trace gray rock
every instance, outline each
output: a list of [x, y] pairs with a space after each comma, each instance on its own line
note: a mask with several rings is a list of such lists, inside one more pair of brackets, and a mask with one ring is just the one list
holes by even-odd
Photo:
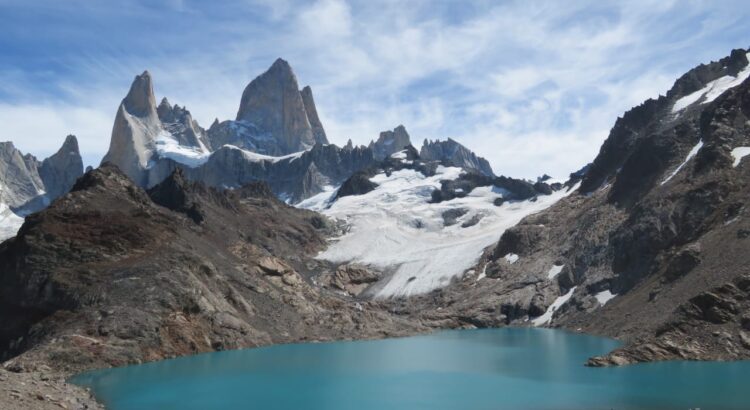
[[109, 150], [103, 159], [101, 163], [111, 163], [115, 165], [140, 186], [147, 186], [146, 172], [155, 150], [155, 141], [163, 128], [157, 112], [151, 77], [147, 70], [140, 75], [136, 77], [127, 95], [122, 101], [116, 113]]
[[[308, 118], [308, 109], [317, 116], [312, 97], [311, 90], [306, 92], [309, 96], [310, 107], [306, 107], [295, 76], [288, 62], [282, 59], [277, 59], [267, 71], [252, 81], [244, 90], [236, 120], [251, 125], [259, 137], [270, 138], [278, 144], [278, 151], [267, 153], [271, 155], [283, 155], [308, 149], [316, 144], [316, 136], [311, 122]], [[318, 139], [325, 139], [324, 133], [320, 135], [322, 128], [319, 119], [315, 118], [313, 122], [317, 122], [319, 134]]]
[[494, 176], [493, 170], [487, 160], [478, 156], [469, 149], [449, 137], [446, 141], [429, 141], [425, 139], [422, 147], [420, 151], [420, 157], [424, 160], [430, 160], [441, 161], [446, 165], [460, 167], [469, 170], [473, 170], [487, 176]]
[[68, 134], [62, 147], [54, 154], [43, 161], [39, 170], [40, 176], [44, 185], [48, 198], [53, 199], [58, 197], [70, 191], [78, 178], [82, 175], [84, 170], [78, 144], [76, 137]]
[[404, 149], [411, 145], [410, 138], [408, 133], [403, 125], [399, 125], [392, 131], [384, 131], [380, 133], [378, 140], [370, 143], [368, 148], [372, 149], [374, 157], [379, 160], [383, 160], [391, 155]]

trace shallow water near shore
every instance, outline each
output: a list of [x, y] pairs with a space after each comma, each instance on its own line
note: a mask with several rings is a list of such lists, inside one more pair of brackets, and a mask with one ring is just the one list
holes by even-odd
[[605, 353], [617, 347], [619, 342], [609, 339], [549, 329], [507, 328], [503, 329], [446, 331], [423, 336], [385, 340], [288, 345], [204, 354], [142, 365], [88, 372], [72, 378], [73, 383], [92, 388], [98, 399], [113, 410], [222, 409], [506, 409], [516, 410], [599, 409], [670, 409], [737, 410], [750, 408], [750, 362], [678, 362], [654, 363], [615, 368], [590, 368], [583, 366], [588, 357]]

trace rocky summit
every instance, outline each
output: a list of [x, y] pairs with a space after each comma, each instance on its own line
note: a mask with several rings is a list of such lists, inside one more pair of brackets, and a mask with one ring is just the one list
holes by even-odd
[[64, 377], [85, 370], [145, 362], [204, 352], [293, 342], [402, 336], [439, 329], [516, 326], [553, 327], [611, 337], [624, 342], [619, 349], [587, 360], [588, 366], [608, 366], [667, 360], [731, 360], [750, 359], [750, 209], [750, 64], [747, 50], [737, 49], [724, 59], [697, 67], [679, 78], [665, 96], [647, 100], [618, 118], [593, 162], [561, 179], [545, 175], [533, 181], [494, 173], [488, 161], [453, 139], [429, 140], [417, 150], [403, 124], [383, 133], [366, 146], [330, 144], [308, 86], [301, 89], [289, 64], [281, 58], [245, 88], [236, 118], [201, 128], [188, 109], [164, 99], [157, 105], [151, 76], [147, 71], [136, 77], [116, 112], [109, 150], [100, 166], [84, 173], [76, 139], [70, 135], [57, 153], [42, 161], [19, 152], [11, 143], [0, 143], [0, 252], [0, 379], [13, 384], [8, 397], [0, 395], [0, 407], [14, 408], [29, 395], [26, 382], [39, 381], [70, 396], [70, 401], [40, 400], [47, 405], [97, 406], [87, 393], [64, 384]]
[[41, 161], [29, 154], [24, 155], [10, 142], [0, 142], [0, 241], [13, 236], [23, 221], [23, 216], [42, 209], [58, 197], [68, 192], [75, 182], [83, 173], [83, 165], [76, 137], [70, 134], [65, 140], [62, 146], [55, 154]]

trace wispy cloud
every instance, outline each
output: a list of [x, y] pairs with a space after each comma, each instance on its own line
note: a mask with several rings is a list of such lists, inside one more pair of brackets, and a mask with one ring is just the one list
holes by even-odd
[[290, 61], [301, 83], [312, 85], [321, 116], [332, 142], [343, 144], [349, 137], [356, 143], [366, 143], [381, 131], [403, 123], [415, 139], [453, 137], [488, 158], [498, 173], [528, 177], [542, 174], [564, 175], [592, 159], [617, 116], [630, 107], [666, 91], [677, 76], [698, 63], [722, 57], [733, 48], [750, 46], [749, 8], [742, 1], [635, 1], [614, 3], [591, 1], [408, 1], [295, 1], [241, 0], [206, 3], [192, 0], [168, 1], [156, 8], [151, 2], [128, 0], [116, 9], [104, 3], [47, 1], [24, 3], [0, 0], [0, 10], [10, 23], [0, 27], [0, 51], [6, 57], [0, 66], [0, 97], [0, 119], [14, 123], [0, 132], [0, 139], [11, 139], [24, 149], [41, 155], [55, 150], [66, 133], [76, 133], [92, 159], [105, 152], [116, 107], [133, 77], [147, 67], [154, 75], [157, 94], [188, 107], [201, 124], [234, 117], [243, 87], [280, 55]]

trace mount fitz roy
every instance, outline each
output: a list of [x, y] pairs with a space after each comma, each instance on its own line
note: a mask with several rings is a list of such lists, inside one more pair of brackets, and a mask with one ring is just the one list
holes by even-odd
[[[137, 77], [117, 111], [110, 147], [102, 162], [116, 165], [140, 186], [147, 188], [159, 183], [179, 167], [187, 178], [217, 187], [239, 187], [251, 181], [262, 180], [267, 182], [274, 193], [285, 200], [295, 203], [321, 192], [328, 186], [338, 186], [356, 171], [375, 166], [386, 157], [412, 144], [404, 126], [383, 133], [367, 147], [354, 147], [351, 143], [341, 148], [328, 143], [325, 131], [319, 119], [310, 86], [300, 89], [295, 75], [286, 61], [278, 59], [268, 70], [250, 83], [243, 93], [236, 119], [220, 122], [216, 120], [207, 131], [198, 125], [184, 107], [171, 106], [165, 97], [157, 108], [151, 76], [147, 71]], [[493, 175], [488, 163], [454, 141], [426, 143], [421, 151], [426, 158], [476, 170], [487, 175]]]
[[615, 337], [625, 342], [622, 348], [587, 362], [594, 367], [660, 360], [730, 360], [750, 358], [750, 214], [746, 204], [750, 193], [750, 68], [747, 50], [738, 49], [722, 60], [699, 66], [679, 78], [667, 94], [647, 101], [619, 117], [593, 162], [560, 181], [544, 175], [535, 182], [495, 175], [488, 162], [454, 140], [426, 141], [417, 150], [404, 126], [385, 131], [367, 146], [329, 144], [309, 86], [301, 89], [288, 63], [280, 59], [244, 89], [236, 118], [202, 128], [185, 108], [155, 98], [150, 73], [138, 75], [116, 112], [110, 147], [100, 167], [83, 174], [75, 137], [69, 137], [59, 152], [43, 162], [18, 152], [9, 142], [0, 146], [1, 205], [27, 218], [16, 235], [0, 244], [0, 354], [7, 368], [26, 373], [46, 366], [61, 374], [208, 351], [300, 341], [396, 336], [447, 328], [551, 326]]

